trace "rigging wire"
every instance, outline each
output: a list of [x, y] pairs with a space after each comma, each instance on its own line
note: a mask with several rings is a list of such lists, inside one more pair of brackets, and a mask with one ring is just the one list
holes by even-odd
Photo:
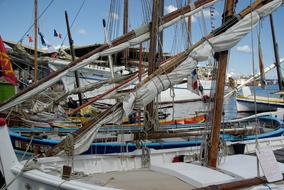
[[[48, 9], [52, 4], [54, 1], [55, 0], [51, 0], [47, 6], [43, 11], [37, 18], [38, 21]], [[20, 39], [18, 42], [18, 43], [23, 40], [25, 36], [29, 33], [29, 31], [33, 28], [34, 24], [32, 24]]]
[[[252, 22], [253, 18], [252, 17], [253, 8], [252, 10], [252, 0], [250, 0], [250, 12], [251, 24], [250, 22], [251, 28], [251, 44], [252, 48], [251, 55], [252, 62], [253, 76], [255, 76], [255, 66], [254, 43], [253, 23]], [[256, 115], [257, 113], [256, 95], [255, 78], [253, 78], [253, 86], [254, 98], [254, 102], [255, 120], [256, 125], [255, 128], [255, 135], [256, 149], [260, 148], [259, 147], [258, 140], [259, 129], [259, 125], [258, 120]], [[257, 176], [260, 176], [259, 160], [257, 156]]]
[[[74, 18], [70, 26], [70, 30], [71, 30], [80, 13], [86, 1], [87, 0], [83, 0], [83, 1]], [[61, 47], [62, 47], [68, 35], [67, 36], [67, 32], [64, 36], [64, 37], [60, 46]]]

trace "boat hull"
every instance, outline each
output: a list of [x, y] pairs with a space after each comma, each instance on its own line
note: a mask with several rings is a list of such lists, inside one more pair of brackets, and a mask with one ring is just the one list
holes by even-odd
[[251, 98], [237, 97], [236, 99], [237, 111], [240, 112], [254, 112], [255, 110], [255, 103], [257, 112], [275, 111], [278, 109], [276, 108], [284, 108], [284, 102], [278, 102], [266, 100], [261, 100], [259, 99], [255, 101]]

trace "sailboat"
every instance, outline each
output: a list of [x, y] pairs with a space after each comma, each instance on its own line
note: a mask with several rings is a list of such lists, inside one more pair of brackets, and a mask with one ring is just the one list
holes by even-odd
[[[80, 156], [75, 155], [88, 148], [94, 137], [98, 128], [105, 123], [119, 121], [123, 112], [128, 113], [132, 110], [133, 106], [137, 107], [147, 104], [153, 100], [157, 93], [168, 87], [181, 81], [193, 68], [197, 61], [207, 59], [213, 49], [216, 52], [221, 52], [231, 48], [256, 25], [259, 20], [276, 10], [284, 2], [281, 0], [257, 0], [237, 15], [226, 22], [218, 29], [197, 43], [187, 51], [179, 55], [171, 63], [161, 67], [143, 81], [142, 86], [134, 93], [128, 94], [122, 102], [118, 102], [95, 123], [91, 123], [86, 127], [65, 139], [65, 144], [61, 144], [50, 151], [48, 155], [61, 154], [61, 157], [37, 158], [21, 162], [18, 161], [12, 148], [4, 119], [0, 121], [0, 136], [2, 143], [0, 144], [1, 170], [5, 175], [6, 184], [5, 188], [12, 189], [20, 189], [24, 187], [28, 189], [96, 189], [108, 190], [115, 189], [190, 189], [210, 187], [224, 187], [236, 189], [268, 182], [264, 178], [256, 176], [263, 176], [262, 172], [257, 173], [257, 160], [255, 156], [241, 155], [226, 156], [224, 162], [220, 162], [217, 166], [218, 170], [196, 164], [176, 161], [188, 158], [187, 150], [172, 150], [154, 151], [144, 148], [136, 154], [129, 154], [109, 156], [86, 155]], [[148, 28], [146, 26], [143, 31], [137, 30], [127, 33], [123, 37], [113, 41], [113, 46], [109, 48], [107, 44], [69, 65], [67, 70], [57, 71], [49, 77], [31, 86], [16, 97], [11, 99], [0, 105], [0, 111], [5, 110], [25, 100], [58, 80], [70, 69], [78, 68], [90, 62], [93, 58], [97, 59], [101, 55], [107, 55], [149, 38]], [[183, 11], [177, 10], [162, 18], [163, 27], [176, 18], [190, 15], [199, 10], [217, 1], [198, 1], [183, 8]], [[279, 172], [284, 172], [283, 165], [277, 162], [274, 166]], [[282, 176], [276, 175], [272, 181], [282, 180]], [[153, 88], [153, 82], [164, 85]], [[168, 77], [170, 80], [160, 80], [161, 77]], [[284, 185], [276, 185], [281, 189]], [[129, 40], [136, 37], [137, 41]], [[211, 142], [218, 144], [219, 140]]]
[[[284, 106], [284, 101], [282, 97], [271, 97], [270, 95], [264, 96], [262, 96], [252, 95], [250, 90], [247, 86], [247, 88], [243, 88], [243, 96], [239, 96], [236, 98], [237, 106], [237, 110], [240, 112], [251, 112], [256, 111], [254, 112], [274, 111], [278, 109], [276, 108], [283, 108]], [[283, 88], [283, 84], [282, 73], [280, 69], [280, 64], [283, 63], [283, 58], [281, 59], [279, 58], [278, 45], [276, 41], [272, 14], [268, 17], [270, 17], [270, 23], [273, 43], [275, 58], [275, 65], [277, 73], [279, 90], [281, 91]], [[260, 68], [261, 86], [263, 87], [265, 86], [265, 82], [264, 75], [265, 71], [263, 68], [262, 54], [261, 45], [260, 35], [259, 34], [258, 39], [259, 66]]]

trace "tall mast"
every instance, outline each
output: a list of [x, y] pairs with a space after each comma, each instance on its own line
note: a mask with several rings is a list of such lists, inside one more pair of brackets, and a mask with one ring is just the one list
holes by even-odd
[[282, 90], [284, 90], [284, 86], [283, 81], [282, 74], [281, 70], [280, 65], [279, 57], [278, 44], [276, 40], [274, 26], [273, 17], [271, 13], [270, 16], [270, 22], [272, 37], [274, 50], [275, 60], [275, 64], [277, 72], [278, 82], [280, 92]]
[[[150, 45], [148, 63], [148, 76], [150, 76], [158, 67], [156, 63], [156, 51], [157, 43], [158, 21], [158, 12], [160, 0], [154, 0], [153, 2], [152, 19], [150, 31]], [[146, 106], [145, 121], [145, 130], [148, 131], [155, 131], [157, 126], [156, 126], [154, 121], [156, 116], [154, 109], [154, 101], [153, 101]]]
[[[192, 31], [191, 20], [191, 16], [189, 16], [188, 19], [188, 30], [189, 44], [193, 43], [192, 42]], [[192, 0], [188, 0], [188, 4], [191, 5], [192, 4]]]
[[[68, 16], [67, 11], [65, 11], [65, 15], [67, 30], [69, 40], [70, 50], [72, 58], [72, 62], [75, 61], [75, 51], [73, 47], [73, 40], [71, 34], [69, 23], [69, 20]], [[79, 88], [80, 87], [80, 83], [78, 75], [78, 72], [76, 71], [74, 71], [76, 84], [76, 88]], [[83, 101], [82, 103], [82, 95], [79, 91], [78, 96], [78, 97], [80, 105], [82, 105]]]
[[[160, 64], [160, 62], [163, 58], [163, 31], [162, 29], [159, 33], [158, 40], [158, 46], [159, 58], [159, 62], [156, 64]], [[164, 15], [164, 0], [160, 0], [159, 7], [159, 18], [162, 18]]]
[[34, 81], [36, 82], [38, 79], [38, 60], [37, 43], [38, 28], [37, 15], [37, 10], [38, 4], [37, 0], [34, 0]]
[[[123, 34], [126, 34], [128, 31], [128, 0], [124, 0], [124, 10], [123, 25]], [[128, 50], [127, 48], [124, 52], [123, 59], [124, 57], [124, 62], [125, 66], [127, 66], [128, 60]]]
[[[208, 165], [212, 167], [216, 167], [217, 163], [218, 154], [219, 138], [220, 131], [221, 127], [221, 121], [223, 109], [224, 92], [225, 80], [226, 71], [228, 58], [228, 51], [224, 51], [219, 53], [219, 58], [218, 71], [217, 78], [216, 91], [214, 107], [213, 112], [214, 116], [213, 117], [213, 125], [211, 135], [211, 145], [209, 148], [209, 152]], [[234, 15], [234, 10], [235, 0], [226, 0], [224, 9], [223, 20], [222, 22], [225, 23], [230, 17]]]

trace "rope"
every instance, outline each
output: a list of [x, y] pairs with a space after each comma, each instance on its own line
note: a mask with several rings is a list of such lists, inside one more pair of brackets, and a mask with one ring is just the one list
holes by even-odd
[[175, 111], [174, 107], [175, 93], [173, 85], [170, 89], [170, 95], [172, 98], [172, 121], [174, 121]]
[[[257, 112], [256, 95], [256, 88], [254, 84], [253, 86], [254, 98], [255, 120], [256, 124], [255, 129], [255, 133], [256, 138], [255, 140], [256, 144], [256, 148], [257, 150], [259, 146], [258, 139], [259, 129], [259, 125], [257, 121], [257, 115], [256, 117]], [[255, 76], [255, 66], [254, 51], [254, 47], [253, 30], [251, 30], [251, 41], [252, 51], [251, 56], [252, 54], [252, 62], [253, 76]], [[258, 157], [257, 159], [257, 176], [260, 176], [260, 172], [259, 163]], [[250, 11], [251, 21], [251, 29], [252, 29], [253, 24], [252, 21], [252, 7]], [[250, 7], [252, 4], [252, 0], [250, 0]], [[253, 82], [255, 85], [255, 78], [253, 78]]]
[[[77, 12], [75, 17], [72, 22], [70, 26], [70, 30], [71, 30], [78, 16], [81, 11], [82, 8], [85, 3], [86, 0], [84, 0], [81, 5]], [[62, 47], [68, 35], [67, 32], [64, 37], [60, 46], [60, 49]]]

